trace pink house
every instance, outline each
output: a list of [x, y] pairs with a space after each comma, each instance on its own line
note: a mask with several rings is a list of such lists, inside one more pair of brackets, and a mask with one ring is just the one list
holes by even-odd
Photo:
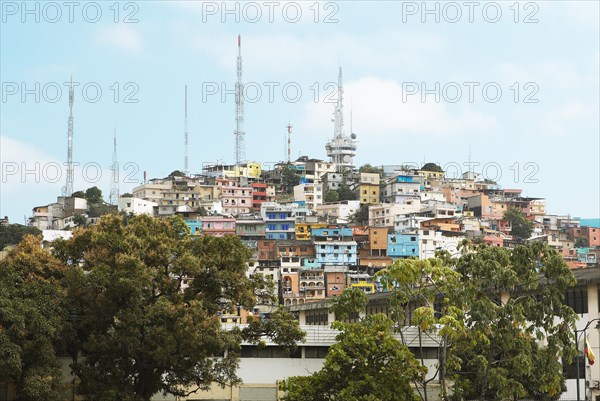
[[236, 235], [236, 220], [233, 218], [224, 217], [220, 216], [209, 216], [205, 217], [202, 217], [202, 235], [210, 235], [214, 236], [221, 237], [225, 235]]

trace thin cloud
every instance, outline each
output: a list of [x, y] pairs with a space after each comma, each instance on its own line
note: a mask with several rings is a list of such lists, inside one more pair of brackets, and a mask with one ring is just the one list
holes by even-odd
[[141, 53], [143, 49], [143, 40], [140, 33], [129, 26], [121, 24], [115, 24], [101, 30], [96, 36], [96, 42], [102, 45], [109, 46], [120, 50], [137, 54]]

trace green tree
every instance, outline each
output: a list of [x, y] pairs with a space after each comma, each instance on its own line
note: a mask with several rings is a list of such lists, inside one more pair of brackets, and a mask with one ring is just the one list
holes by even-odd
[[86, 199], [86, 195], [84, 191], [75, 191], [77, 192], [73, 192], [71, 196], [77, 198], [79, 198]]
[[298, 185], [299, 181], [299, 178], [296, 173], [294, 169], [293, 170], [289, 164], [282, 168], [281, 175], [281, 184], [284, 191], [288, 194], [292, 192], [294, 186]]
[[504, 214], [503, 219], [508, 221], [511, 225], [511, 234], [518, 240], [525, 240], [531, 237], [534, 227], [534, 223], [526, 219], [525, 215], [517, 208], [510, 207]]
[[[436, 334], [440, 341], [437, 371], [431, 376], [441, 380], [443, 400], [448, 398], [448, 377], [454, 380], [453, 394], [450, 398], [458, 400], [543, 399], [554, 399], [564, 390], [564, 376], [559, 360], [569, 361], [573, 354], [573, 330], [576, 316], [570, 307], [563, 306], [564, 293], [574, 284], [573, 275], [557, 252], [544, 244], [538, 243], [509, 249], [482, 245], [475, 246], [467, 241], [462, 244], [460, 257], [453, 257], [446, 251], [437, 252], [436, 258], [425, 260], [400, 260], [378, 273], [378, 280], [390, 293], [390, 315], [401, 335], [408, 325], [416, 326], [422, 335]], [[428, 396], [428, 380], [415, 383], [425, 400]], [[501, 297], [501, 292], [512, 292], [510, 297]], [[537, 344], [545, 339], [545, 346]]]
[[103, 201], [102, 191], [96, 186], [89, 188], [85, 191], [85, 198], [88, 202], [93, 203], [102, 203]]
[[432, 259], [427, 260], [407, 259], [399, 259], [389, 267], [382, 270], [376, 274], [377, 279], [386, 291], [390, 293], [388, 312], [403, 342], [408, 342], [406, 334], [409, 329], [417, 328], [418, 336], [416, 346], [419, 350], [420, 360], [424, 365], [423, 337], [437, 334], [439, 341], [437, 370], [431, 374], [429, 379], [415, 380], [413, 383], [422, 399], [426, 401], [429, 399], [429, 384], [434, 380], [439, 380], [442, 386], [442, 399], [447, 399], [446, 382], [446, 371], [447, 351], [457, 333], [464, 330], [462, 322], [462, 311], [454, 308], [446, 294], [454, 293], [459, 287], [459, 275], [440, 259]]
[[86, 225], [87, 221], [87, 220], [85, 216], [80, 214], [77, 214], [73, 216], [73, 222], [78, 226], [83, 227]]
[[18, 246], [4, 260], [0, 261], [0, 382], [8, 379], [16, 382], [17, 401], [44, 401], [61, 400], [63, 376], [56, 352], [59, 346], [66, 319], [64, 306], [65, 292], [61, 284], [66, 269], [63, 264], [42, 248], [39, 237], [26, 236]]
[[[573, 331], [577, 316], [570, 307], [564, 305], [564, 295], [575, 280], [560, 254], [546, 244], [535, 243], [510, 249], [481, 245], [469, 248], [467, 253], [456, 260], [445, 256], [445, 262], [453, 267], [460, 276], [460, 286], [449, 297], [452, 304], [464, 311], [464, 325], [467, 329], [458, 334], [449, 351], [452, 361], [450, 370], [455, 381], [454, 399], [500, 400], [505, 399], [550, 399], [558, 397], [563, 390], [565, 378], [559, 360], [570, 361], [575, 353], [573, 342]], [[499, 292], [512, 290], [512, 295], [506, 298], [500, 297]], [[541, 341], [545, 341], [544, 345], [537, 345]]]
[[333, 322], [332, 327], [340, 331], [336, 338], [337, 343], [330, 347], [322, 369], [307, 377], [292, 377], [282, 382], [281, 389], [287, 392], [284, 401], [378, 401], [419, 400], [410, 384], [412, 380], [423, 378], [427, 369], [418, 362], [408, 348], [392, 336], [392, 322], [382, 314], [368, 316], [357, 323]]
[[196, 209], [196, 210], [200, 215], [201, 216], [208, 216], [209, 214], [208, 210], [203, 206], [201, 206]]
[[125, 193], [121, 195], [120, 196], [120, 197], [125, 198], [131, 198], [134, 196], [130, 193]]
[[576, 238], [574, 246], [576, 247], [574, 248], [585, 248], [589, 247], [589, 240], [587, 237], [581, 236]]
[[324, 202], [335, 202], [339, 201], [339, 196], [338, 192], [334, 190], [329, 190], [331, 191], [327, 191], [324, 197]]
[[367, 163], [360, 167], [359, 170], [360, 173], [376, 173], [381, 175], [379, 176], [383, 176], [383, 172], [382, 168], [374, 167]]
[[356, 224], [359, 225], [368, 225], [369, 219], [369, 205], [367, 204], [362, 204], [358, 210], [349, 216], [348, 222]]
[[429, 163], [425, 163], [422, 167], [421, 170], [426, 171], [439, 172], [443, 172], [443, 170], [438, 164], [431, 162], [427, 162]]
[[168, 176], [168, 178], [179, 177], [185, 177], [185, 175], [182, 171], [178, 170], [173, 170]]
[[342, 321], [351, 318], [358, 318], [360, 314], [364, 312], [368, 302], [365, 292], [358, 288], [346, 288], [340, 296], [333, 299], [331, 310], [334, 312], [336, 319]]
[[15, 245], [21, 242], [24, 236], [28, 234], [35, 235], [41, 235], [41, 231], [35, 227], [30, 227], [18, 224], [10, 224], [6, 225], [0, 225], [0, 250], [4, 249], [5, 246], [10, 245]]
[[[219, 312], [232, 312], [239, 306], [252, 307], [255, 301], [255, 291], [261, 277], [247, 277], [246, 272], [251, 253], [236, 236], [219, 238], [208, 236], [192, 239], [187, 235], [188, 229], [181, 218], [157, 219], [143, 215], [126, 218], [119, 215], [106, 215], [98, 224], [76, 232], [72, 239], [55, 244], [56, 255], [71, 267], [68, 277], [70, 309], [76, 318], [68, 343], [74, 372], [80, 380], [79, 391], [90, 400], [105, 400], [146, 401], [158, 393], [182, 396], [199, 389], [207, 389], [213, 382], [223, 385], [240, 383], [236, 373], [241, 340], [245, 338], [257, 342], [264, 333], [291, 348], [304, 335], [287, 312], [274, 313], [270, 319], [254, 322], [245, 330], [223, 330], [217, 316]], [[189, 281], [189, 286], [184, 289], [184, 281]]]
[[352, 200], [356, 200], [357, 197], [354, 191], [351, 190], [347, 184], [341, 183], [337, 191], [339, 195], [339, 200], [341, 201]]

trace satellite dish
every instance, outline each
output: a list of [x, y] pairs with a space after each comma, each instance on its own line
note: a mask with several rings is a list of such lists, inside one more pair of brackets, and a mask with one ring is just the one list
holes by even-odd
[[354, 133], [352, 133], [351, 136], [352, 139], [356, 139], [357, 137], [358, 136]]

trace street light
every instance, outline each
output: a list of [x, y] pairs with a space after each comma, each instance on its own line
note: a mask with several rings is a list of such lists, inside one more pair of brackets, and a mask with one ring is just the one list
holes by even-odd
[[[583, 329], [574, 331], [575, 333], [576, 356], [576, 375], [577, 397], [577, 401], [581, 401], [580, 394], [580, 374], [579, 357], [580, 359], [579, 352], [579, 333], [584, 333], [584, 342], [585, 340], [585, 332], [594, 321], [598, 322], [595, 328], [600, 331], [600, 318], [596, 318], [589, 321]], [[585, 369], [584, 374], [585, 376]], [[584, 365], [585, 367], [585, 362]]]

